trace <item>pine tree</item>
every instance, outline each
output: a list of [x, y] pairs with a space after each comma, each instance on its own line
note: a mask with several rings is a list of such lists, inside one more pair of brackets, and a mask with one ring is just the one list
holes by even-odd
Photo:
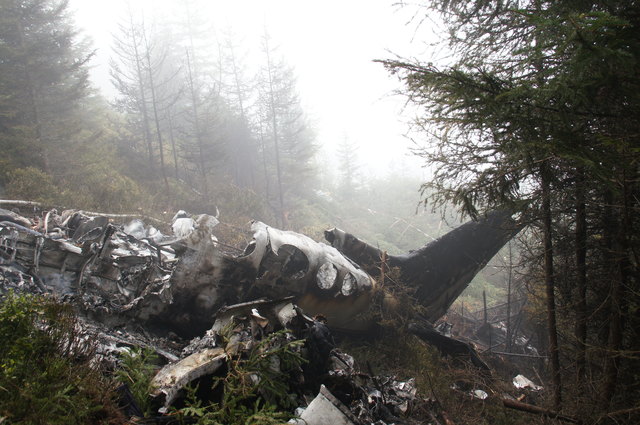
[[358, 163], [357, 146], [352, 140], [345, 136], [343, 142], [338, 146], [337, 151], [339, 170], [341, 180], [339, 183], [339, 188], [343, 197], [346, 198], [352, 198], [356, 187], [356, 179], [359, 167]]
[[255, 103], [256, 91], [255, 83], [245, 73], [246, 68], [244, 55], [240, 54], [240, 48], [237, 42], [237, 36], [228, 29], [221, 43], [221, 78], [220, 85], [222, 94], [227, 100], [234, 116], [232, 125], [231, 137], [227, 146], [227, 154], [230, 161], [231, 168], [230, 172], [237, 186], [258, 190], [256, 171], [258, 167], [258, 145], [251, 128], [254, 112], [253, 104]]
[[264, 60], [259, 83], [259, 101], [263, 164], [266, 172], [267, 183], [272, 179], [275, 183], [277, 202], [276, 213], [280, 220], [280, 226], [286, 227], [286, 217], [290, 202], [297, 196], [304, 196], [310, 189], [309, 184], [314, 174], [312, 160], [315, 154], [314, 134], [306, 118], [296, 91], [296, 83], [293, 70], [278, 54], [276, 49], [271, 43], [269, 35], [265, 34], [263, 41]]
[[[48, 0], [1, 0], [0, 5], [0, 87], [0, 147], [4, 157], [0, 163], [7, 170], [23, 167], [34, 166], [49, 174], [60, 172], [64, 167], [64, 161], [71, 152], [81, 126], [78, 120], [78, 112], [83, 101], [89, 94], [87, 62], [93, 54], [87, 52], [87, 44], [81, 40], [68, 13], [68, 1]], [[0, 176], [0, 183], [6, 176], [3, 172]]]

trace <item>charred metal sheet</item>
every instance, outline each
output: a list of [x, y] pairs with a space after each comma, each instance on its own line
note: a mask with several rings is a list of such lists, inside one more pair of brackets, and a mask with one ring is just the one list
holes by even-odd
[[340, 402], [323, 384], [318, 394], [306, 408], [294, 423], [298, 425], [323, 425], [327, 424], [344, 425], [354, 425], [359, 422], [357, 419], [342, 402]]
[[[427, 308], [426, 315], [427, 319], [433, 322], [443, 315], [476, 275], [499, 250], [516, 234], [521, 230], [523, 226], [513, 221], [511, 212], [495, 211], [477, 221], [470, 221], [458, 227], [436, 240], [417, 250], [401, 255], [385, 255], [387, 267], [396, 267], [400, 270], [402, 283], [415, 289], [414, 297]], [[383, 252], [352, 235], [339, 229], [335, 228], [325, 232], [326, 239], [335, 247], [370, 273], [374, 273], [379, 269], [383, 256]]]
[[175, 401], [180, 390], [197, 379], [214, 373], [226, 363], [227, 359], [227, 355], [223, 348], [210, 348], [190, 355], [161, 369], [154, 377], [151, 384], [154, 389], [151, 395], [159, 399], [164, 408], [162, 412]]
[[260, 222], [256, 222], [251, 226], [254, 233], [254, 240], [250, 245], [248, 255], [238, 260], [249, 262], [257, 272], [256, 278], [250, 289], [255, 295], [273, 298], [293, 295], [297, 304], [309, 314], [323, 314], [331, 325], [337, 328], [349, 328], [357, 315], [369, 308], [371, 294], [377, 282], [334, 248], [323, 243], [319, 243], [301, 234], [275, 229]]

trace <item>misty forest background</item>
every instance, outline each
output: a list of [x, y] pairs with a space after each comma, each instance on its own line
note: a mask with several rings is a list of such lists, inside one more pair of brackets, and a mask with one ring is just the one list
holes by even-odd
[[639, 297], [640, 293], [638, 182], [640, 95], [640, 5], [633, 1], [432, 1], [416, 7], [416, 14], [439, 14], [449, 31], [444, 46], [452, 52], [445, 63], [379, 58], [393, 78], [400, 78], [408, 101], [418, 111], [411, 134], [424, 146], [417, 152], [435, 172], [429, 183], [401, 172], [364, 177], [357, 145], [345, 137], [332, 160], [318, 155], [313, 126], [298, 97], [295, 72], [265, 31], [260, 47], [262, 54], [260, 69], [245, 65], [245, 53], [231, 30], [219, 31], [212, 45], [213, 28], [198, 11], [198, 0], [176, 2], [171, 19], [144, 19], [131, 8], [114, 27], [110, 72], [117, 97], [109, 101], [89, 80], [90, 43], [76, 28], [66, 0], [0, 0], [0, 198], [36, 200], [51, 205], [109, 212], [148, 214], [168, 221], [179, 208], [194, 213], [220, 213], [221, 231], [230, 239], [253, 218], [321, 240], [324, 228], [338, 226], [394, 254], [418, 247], [445, 232], [456, 221], [418, 205], [426, 197], [428, 207], [447, 207], [473, 218], [495, 208], [511, 208], [528, 226], [461, 298], [470, 309], [479, 309], [483, 289], [492, 303], [505, 302], [508, 283], [527, 303], [525, 313], [540, 350], [548, 355], [549, 405], [580, 416], [612, 421], [638, 412], [640, 385]]

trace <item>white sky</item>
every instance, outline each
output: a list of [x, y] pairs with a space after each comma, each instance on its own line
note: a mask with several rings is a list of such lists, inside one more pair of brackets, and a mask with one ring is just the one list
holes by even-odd
[[[426, 40], [431, 31], [431, 21], [419, 26], [411, 20], [416, 12], [415, 6], [397, 7], [394, 0], [209, 0], [201, 12], [217, 28], [230, 27], [246, 44], [252, 53], [259, 54], [260, 40], [266, 26], [274, 44], [279, 46], [288, 63], [294, 67], [298, 80], [298, 90], [305, 109], [317, 131], [317, 142], [325, 148], [324, 157], [331, 158], [336, 145], [346, 137], [359, 145], [359, 155], [366, 173], [385, 174], [389, 172], [420, 173], [421, 160], [408, 154], [409, 143], [403, 136], [407, 129], [408, 113], [402, 113], [404, 99], [391, 94], [399, 85], [395, 77], [389, 76], [382, 66], [371, 60], [391, 58], [395, 55], [419, 57], [426, 60], [430, 58]], [[76, 22], [92, 39], [98, 54], [94, 60], [93, 78], [96, 85], [108, 88], [102, 91], [109, 96], [108, 60], [111, 55], [111, 36], [126, 7], [126, 0], [72, 0], [71, 7], [76, 10]], [[167, 5], [178, 6], [180, 0], [130, 0], [133, 8], [146, 8], [145, 15], [167, 9]]]

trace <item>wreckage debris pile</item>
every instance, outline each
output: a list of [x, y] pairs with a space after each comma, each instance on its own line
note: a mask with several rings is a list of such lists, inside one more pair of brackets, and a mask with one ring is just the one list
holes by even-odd
[[[248, 405], [259, 400], [300, 417], [299, 423], [315, 424], [409, 423], [398, 418], [409, 413], [413, 405], [427, 402], [417, 398], [414, 380], [400, 381], [390, 377], [374, 377], [357, 372], [352, 357], [336, 348], [330, 332], [323, 322], [308, 318], [289, 298], [278, 301], [254, 301], [220, 309], [210, 329], [194, 338], [186, 337], [180, 326], [168, 330], [160, 320], [165, 314], [165, 321], [178, 321], [175, 308], [180, 307], [183, 315], [198, 315], [189, 310], [177, 291], [202, 291], [201, 298], [208, 295], [205, 287], [188, 288], [176, 275], [189, 276], [188, 266], [202, 267], [203, 257], [220, 258], [210, 254], [218, 242], [211, 232], [218, 219], [206, 215], [196, 216], [186, 227], [184, 213], [175, 215], [174, 225], [181, 235], [165, 236], [156, 228], [135, 219], [123, 227], [115, 225], [105, 216], [91, 216], [79, 211], [43, 211], [33, 220], [15, 212], [0, 209], [0, 296], [10, 291], [52, 295], [75, 306], [85, 335], [92, 335], [98, 342], [96, 357], [110, 368], [116, 368], [124, 352], [140, 346], [155, 351], [164, 363], [152, 380], [152, 400], [158, 414], [166, 414], [190, 403], [188, 395], [196, 389], [211, 406], [223, 406], [234, 393], [224, 389], [234, 375], [246, 393], [244, 399], [235, 402]], [[337, 265], [320, 267], [320, 275], [340, 273], [346, 280], [369, 279], [348, 262], [336, 258]], [[212, 316], [210, 304], [207, 311]]]
[[367, 309], [375, 281], [368, 275], [334, 248], [297, 233], [278, 230], [259, 222], [252, 222], [253, 238], [243, 250], [237, 249], [233, 253], [212, 233], [219, 222], [216, 217], [205, 214], [189, 216], [183, 210], [174, 216], [172, 225], [160, 223], [159, 227], [173, 234], [165, 235], [154, 226], [147, 226], [138, 218], [123, 226], [114, 225], [108, 216], [68, 210], [58, 214], [56, 210], [38, 211], [33, 221], [12, 211], [0, 209], [0, 256], [4, 264], [33, 277], [20, 280], [24, 290], [52, 293], [71, 301], [86, 315], [110, 326], [128, 326], [131, 322], [190, 338], [199, 335], [211, 327], [213, 314], [221, 307], [266, 297], [274, 299], [292, 295], [298, 297], [298, 303], [310, 314], [317, 314], [320, 308], [334, 326], [353, 326], [355, 315]]
[[[136, 218], [119, 227], [107, 216], [71, 210], [60, 212], [35, 210], [35, 218], [0, 208], [0, 299], [9, 291], [50, 295], [75, 307], [83, 335], [97, 341], [96, 359], [110, 370], [119, 368], [124, 354], [140, 347], [155, 352], [161, 362], [151, 382], [150, 402], [154, 407], [151, 416], [190, 414], [210, 417], [221, 423], [234, 423], [233, 415], [254, 409], [280, 420], [285, 416], [298, 424], [404, 424], [437, 422], [438, 402], [418, 397], [414, 379], [404, 380], [359, 372], [352, 357], [337, 349], [324, 319], [310, 319], [319, 305], [333, 327], [350, 326], [359, 313], [366, 312], [376, 281], [336, 249], [292, 232], [279, 231], [256, 221], [252, 226], [253, 239], [245, 249], [230, 255], [212, 232], [219, 219], [205, 214], [190, 216], [181, 210], [169, 224], [156, 223], [161, 230]], [[421, 328], [422, 340], [446, 339], [444, 346], [456, 348], [460, 344], [429, 328]], [[131, 398], [127, 412], [142, 412]]]
[[[286, 299], [278, 302], [260, 301], [231, 306], [220, 311], [213, 327], [201, 338], [194, 338], [182, 351], [181, 359], [162, 368], [153, 379], [154, 397], [162, 412], [169, 412], [172, 405], [184, 403], [185, 388], [202, 387], [204, 382], [228, 383], [230, 379], [236, 378], [229, 388], [246, 396], [240, 402], [249, 404], [259, 399], [295, 413], [300, 419], [291, 419], [294, 424], [363, 424], [412, 423], [410, 419], [403, 419], [417, 404], [428, 402], [418, 398], [414, 380], [400, 381], [390, 377], [374, 377], [358, 372], [351, 356], [335, 348], [331, 334], [323, 323], [305, 316], [301, 309]], [[213, 401], [219, 405], [225, 400], [225, 394], [219, 394]]]

